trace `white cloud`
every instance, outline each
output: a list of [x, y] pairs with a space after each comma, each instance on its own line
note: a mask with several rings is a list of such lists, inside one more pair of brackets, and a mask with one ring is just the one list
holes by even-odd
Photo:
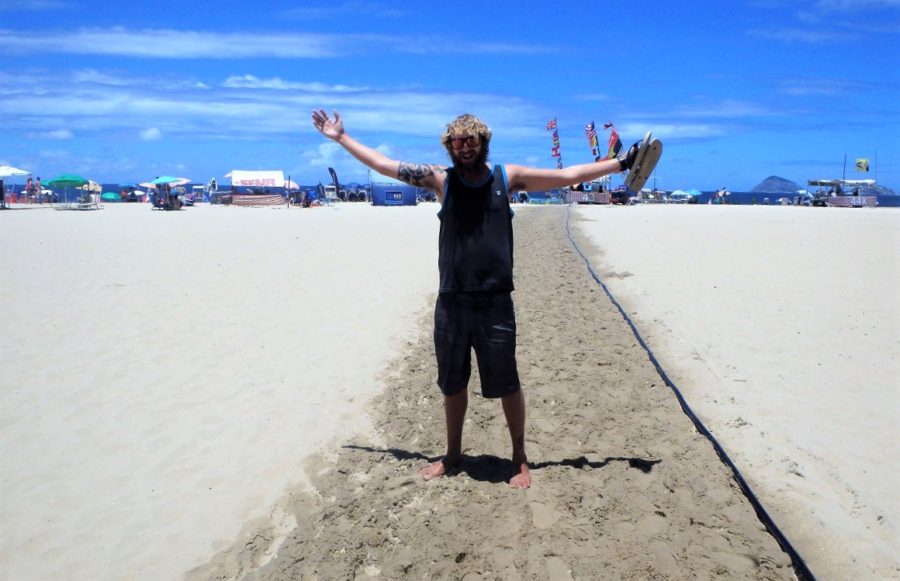
[[143, 141], [156, 141], [162, 139], [162, 134], [160, 130], [156, 127], [152, 127], [141, 131], [139, 134], [140, 139]]
[[76, 83], [105, 85], [114, 86], [128, 86], [134, 84], [134, 80], [121, 76], [116, 76], [93, 69], [84, 69], [72, 72], [72, 81]]
[[279, 77], [275, 77], [266, 79], [247, 74], [242, 76], [234, 75], [230, 76], [224, 81], [222, 86], [229, 88], [256, 89], [291, 90], [296, 90], [312, 92], [351, 92], [368, 90], [368, 87], [355, 87], [344, 85], [328, 85], [323, 83], [313, 82], [307, 82], [285, 81]]
[[350, 15], [356, 18], [363, 14], [367, 17], [388, 18], [398, 18], [403, 16], [407, 13], [397, 8], [395, 4], [389, 4], [361, 1], [349, 1], [337, 3], [331, 3], [326, 6], [308, 6], [292, 8], [281, 12], [282, 16], [289, 18], [307, 20], [314, 20], [335, 19], [344, 15]]
[[636, 135], [643, 136], [648, 131], [652, 131], [655, 138], [662, 139], [685, 139], [708, 138], [727, 134], [728, 130], [723, 126], [712, 124], [662, 124], [634, 122], [636, 123], [625, 123], [617, 127], [621, 135]]
[[818, 0], [814, 5], [823, 11], [857, 11], [872, 8], [900, 8], [900, 0]]
[[133, 30], [118, 27], [110, 29], [84, 28], [69, 32], [54, 32], [28, 31], [29, 42], [21, 42], [21, 33], [9, 30], [0, 31], [0, 47], [13, 53], [51, 53], [184, 59], [189, 58], [207, 58], [214, 59], [264, 57], [287, 58], [321, 58], [335, 55], [334, 48], [340, 47], [338, 34], [332, 36], [313, 34], [260, 34], [248, 35], [240, 33], [224, 34], [199, 31], [164, 29]]
[[72, 131], [68, 129], [56, 129], [54, 130], [49, 130], [32, 133], [32, 137], [39, 139], [43, 139], [63, 141], [72, 139], [74, 135]]
[[[750, 36], [791, 44], [814, 44], [837, 43], [859, 40], [864, 34], [898, 34], [896, 19], [891, 17], [890, 11], [900, 8], [900, 0], [805, 0], [790, 4], [798, 9], [791, 16], [784, 14], [775, 20], [779, 24], [774, 28], [754, 29], [747, 31]], [[787, 6], [779, 2], [757, 2], [755, 6], [765, 9], [784, 10]]]
[[815, 44], [830, 43], [848, 40], [854, 38], [853, 34], [844, 32], [834, 29], [829, 30], [792, 28], [791, 27], [774, 30], [770, 30], [754, 29], [747, 32], [752, 36], [788, 43], [796, 43]]
[[69, 2], [57, 0], [0, 0], [0, 11], [47, 11], [71, 8], [75, 7]]
[[307, 160], [309, 165], [313, 167], [327, 167], [335, 165], [335, 160], [342, 155], [346, 155], [343, 149], [337, 144], [331, 141], [322, 142], [313, 152], [305, 153], [304, 156]]
[[757, 104], [756, 103], [727, 99], [720, 102], [694, 105], [678, 108], [674, 112], [665, 114], [670, 116], [683, 117], [722, 118], [741, 118], [767, 116], [783, 114]]
[[179, 59], [207, 58], [211, 59], [260, 58], [310, 59], [329, 58], [345, 55], [380, 53], [433, 54], [537, 54], [557, 51], [535, 44], [487, 43], [474, 41], [465, 43], [447, 43], [437, 39], [420, 38], [413, 41], [406, 37], [390, 34], [334, 34], [300, 33], [262, 34], [227, 33], [186, 30], [162, 29], [134, 30], [117, 27], [111, 29], [83, 28], [68, 32], [28, 31], [28, 42], [22, 42], [21, 31], [0, 30], [0, 48], [12, 54], [68, 54], [120, 56], [144, 58]]
[[859, 90], [858, 83], [845, 80], [831, 79], [797, 79], [785, 81], [780, 85], [780, 92], [793, 96], [816, 96], [839, 95], [855, 90]]

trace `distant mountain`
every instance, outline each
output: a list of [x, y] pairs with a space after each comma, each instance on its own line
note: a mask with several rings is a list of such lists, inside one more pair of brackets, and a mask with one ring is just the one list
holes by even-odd
[[795, 193], [801, 188], [797, 183], [777, 176], [770, 176], [754, 187], [751, 191], [753, 193], [777, 194], [790, 193]]
[[895, 196], [900, 195], [889, 188], [877, 184], [873, 186], [866, 186], [859, 188], [859, 193], [863, 195]]

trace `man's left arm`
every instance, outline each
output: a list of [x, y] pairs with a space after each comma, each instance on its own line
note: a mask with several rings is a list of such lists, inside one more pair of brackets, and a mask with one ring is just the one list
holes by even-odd
[[594, 180], [606, 175], [621, 171], [619, 161], [614, 158], [592, 163], [574, 165], [561, 169], [549, 169], [515, 165], [511, 164], [506, 166], [509, 191], [541, 191], [573, 185]]

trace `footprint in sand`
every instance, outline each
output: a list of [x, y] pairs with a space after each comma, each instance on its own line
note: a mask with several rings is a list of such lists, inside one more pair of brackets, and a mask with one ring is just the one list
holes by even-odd
[[529, 505], [532, 511], [533, 525], [538, 529], [545, 529], [554, 525], [560, 519], [560, 514], [553, 508], [545, 504], [537, 502], [531, 502]]
[[546, 562], [548, 575], [547, 579], [550, 581], [569, 581], [573, 580], [569, 567], [563, 560], [558, 557], [552, 556], [553, 557], [548, 557]]
[[556, 420], [544, 418], [532, 418], [532, 424], [539, 430], [543, 432], [552, 433], [556, 431], [559, 426], [559, 422]]

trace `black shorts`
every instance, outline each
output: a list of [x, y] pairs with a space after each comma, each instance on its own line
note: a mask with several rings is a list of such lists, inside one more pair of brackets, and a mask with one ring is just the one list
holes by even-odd
[[516, 344], [516, 325], [514, 308], [510, 293], [440, 293], [436, 301], [434, 338], [438, 369], [438, 385], [444, 395], [453, 395], [466, 388], [471, 374], [471, 351], [475, 350], [482, 386], [482, 395], [487, 398], [499, 398], [515, 393], [520, 387], [515, 354]]

